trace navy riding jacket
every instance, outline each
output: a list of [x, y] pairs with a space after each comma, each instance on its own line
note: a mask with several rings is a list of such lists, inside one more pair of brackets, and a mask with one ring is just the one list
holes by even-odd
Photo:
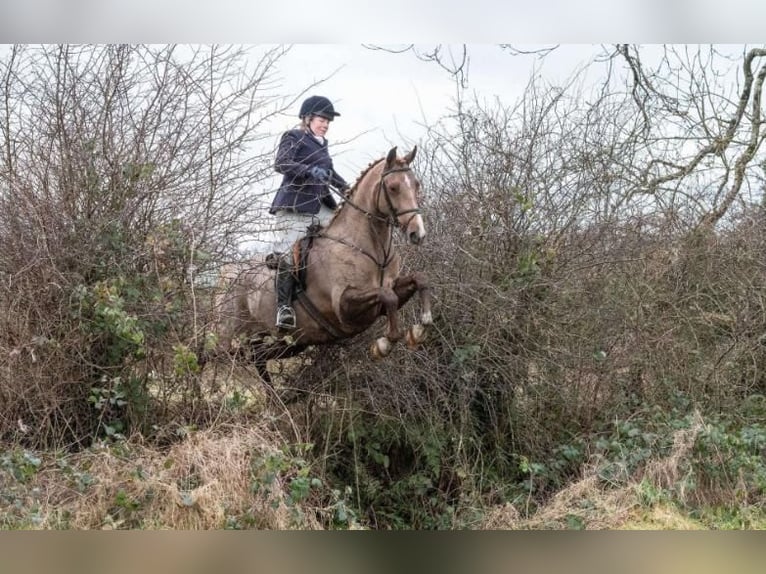
[[320, 166], [330, 171], [331, 175], [330, 184], [337, 189], [343, 189], [347, 187], [345, 180], [335, 171], [329, 153], [326, 139], [323, 144], [311, 134], [300, 129], [294, 129], [284, 133], [281, 138], [276, 157], [275, 168], [277, 172], [283, 174], [283, 179], [270, 208], [270, 213], [273, 214], [282, 209], [291, 210], [298, 213], [315, 214], [319, 212], [322, 203], [334, 210], [338, 205], [327, 184], [315, 181], [308, 173], [312, 166]]

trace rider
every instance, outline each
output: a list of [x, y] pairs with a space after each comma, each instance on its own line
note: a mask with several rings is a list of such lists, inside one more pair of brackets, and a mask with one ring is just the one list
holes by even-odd
[[330, 190], [330, 186], [345, 194], [348, 188], [346, 181], [335, 171], [325, 136], [331, 122], [336, 116], [340, 116], [329, 99], [323, 96], [313, 95], [304, 100], [299, 110], [300, 125], [282, 134], [276, 157], [275, 170], [284, 176], [270, 208], [270, 213], [275, 215], [278, 235], [273, 244], [271, 257], [277, 264], [276, 283], [275, 287], [277, 299], [276, 327], [283, 329], [294, 329], [296, 325], [295, 314], [290, 302], [294, 280], [289, 256], [293, 243], [305, 234], [309, 225], [316, 219], [323, 225], [327, 222], [338, 205]]

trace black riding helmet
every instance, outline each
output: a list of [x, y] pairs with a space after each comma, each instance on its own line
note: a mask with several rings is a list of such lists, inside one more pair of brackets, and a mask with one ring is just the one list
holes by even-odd
[[326, 97], [313, 95], [309, 97], [302, 103], [299, 114], [299, 118], [303, 118], [308, 115], [317, 115], [332, 121], [336, 116], [340, 116], [340, 114], [334, 110], [332, 102]]

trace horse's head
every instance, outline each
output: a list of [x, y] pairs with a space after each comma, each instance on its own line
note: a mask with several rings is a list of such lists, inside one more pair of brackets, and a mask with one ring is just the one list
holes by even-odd
[[382, 214], [390, 218], [400, 229], [412, 244], [420, 244], [425, 237], [426, 233], [418, 202], [418, 194], [421, 184], [410, 166], [418, 147], [413, 148], [408, 154], [401, 158], [396, 157], [397, 148], [393, 147], [386, 156], [377, 189], [376, 208]]

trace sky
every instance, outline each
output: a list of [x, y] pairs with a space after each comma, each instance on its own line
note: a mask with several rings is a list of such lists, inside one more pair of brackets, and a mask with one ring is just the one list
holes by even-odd
[[[384, 155], [393, 146], [398, 146], [400, 151], [407, 151], [422, 140], [427, 126], [432, 125], [453, 107], [456, 85], [453, 76], [433, 62], [422, 61], [411, 52], [397, 53], [374, 49], [362, 44], [296, 44], [278, 64], [284, 93], [299, 93], [316, 80], [322, 83], [308, 92], [327, 96], [341, 115], [332, 124], [327, 134], [337, 170], [348, 180], [352, 180], [368, 163]], [[469, 65], [467, 92], [482, 98], [500, 98], [509, 105], [520, 97], [538, 58], [534, 56], [512, 56], [496, 45], [477, 44], [467, 46]], [[599, 49], [596, 45], [575, 45], [562, 48], [546, 59], [544, 72], [554, 78], [567, 76]], [[297, 109], [272, 121], [275, 130], [288, 129], [296, 124]], [[462, 57], [462, 46], [456, 44], [450, 48], [457, 57]], [[386, 45], [388, 50], [401, 49], [403, 45]], [[418, 49], [427, 50], [436, 45], [418, 45]]]
[[[402, 47], [402, 43], [470, 45], [470, 90], [487, 97], [500, 94], [511, 102], [526, 85], [534, 57], [511, 57], [496, 46], [500, 43], [548, 45], [563, 44], [566, 48], [546, 59], [547, 73], [571, 74], [578, 63], [589, 59], [595, 45], [622, 42], [653, 43], [763, 42], [763, 23], [766, 19], [766, 3], [762, 0], [534, 0], [390, 0], [363, 2], [356, 0], [292, 0], [288, 2], [241, 0], [28, 0], [0, 2], [0, 42], [193, 43], [295, 44], [280, 65], [285, 93], [298, 93], [313, 81], [330, 76], [321, 86], [322, 94], [330, 98], [342, 114], [328, 134], [331, 141], [345, 141], [356, 137], [352, 145], [335, 148], [337, 167], [351, 178], [371, 160], [385, 153], [388, 145], [402, 145], [408, 138], [418, 139], [417, 125], [438, 118], [451, 103], [455, 90], [452, 78], [435, 64], [420, 61], [411, 54], [393, 54], [366, 49], [362, 43]], [[276, 131], [293, 126], [293, 117], [283, 117], [283, 126], [273, 124]]]

